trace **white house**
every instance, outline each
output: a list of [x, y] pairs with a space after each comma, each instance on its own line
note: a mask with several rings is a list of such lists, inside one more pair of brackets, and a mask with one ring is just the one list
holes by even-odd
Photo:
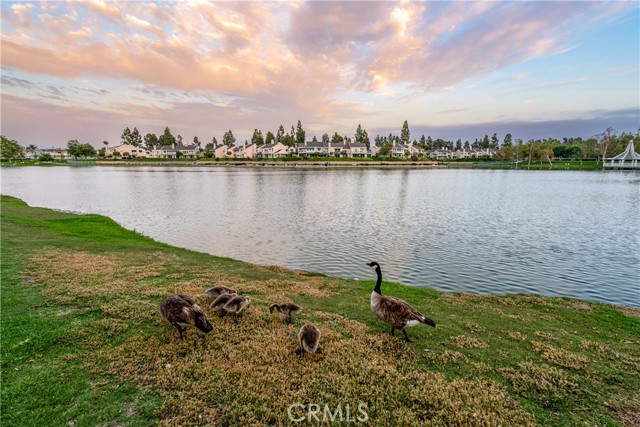
[[254, 143], [246, 145], [238, 145], [233, 148], [233, 157], [236, 158], [251, 158], [251, 159], [255, 157], [257, 152], [257, 147]]
[[283, 143], [279, 142], [275, 142], [273, 143], [264, 145], [258, 148], [258, 155], [263, 158], [272, 158], [283, 157], [287, 155], [287, 147]]
[[116, 151], [121, 157], [141, 158], [154, 157], [152, 149], [145, 147], [140, 146], [136, 146], [129, 144], [121, 144], [113, 147], [105, 146], [105, 156], [114, 156]]

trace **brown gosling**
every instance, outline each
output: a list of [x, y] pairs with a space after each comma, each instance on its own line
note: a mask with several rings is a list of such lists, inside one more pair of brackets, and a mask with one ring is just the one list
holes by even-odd
[[235, 314], [236, 323], [238, 323], [243, 311], [249, 306], [251, 302], [251, 298], [246, 296], [241, 296], [235, 295], [222, 307], [226, 313]]
[[269, 308], [271, 314], [276, 310], [282, 313], [286, 314], [284, 321], [287, 323], [291, 323], [291, 314], [298, 314], [303, 311], [302, 307], [296, 304], [292, 303], [284, 303], [280, 304], [271, 304]]
[[166, 298], [161, 302], [160, 307], [161, 315], [166, 321], [177, 329], [180, 334], [180, 340], [184, 339], [183, 333], [187, 327], [194, 326], [202, 331], [206, 333], [210, 332], [213, 328], [207, 317], [206, 313], [196, 304], [192, 298], [187, 295], [180, 294], [170, 296]]
[[226, 286], [219, 285], [206, 290], [204, 293], [205, 294], [210, 297], [215, 299], [216, 298], [220, 295], [229, 293], [232, 294], [237, 294], [236, 290], [233, 289]]
[[300, 342], [300, 348], [296, 352], [296, 354], [301, 355], [306, 352], [314, 354], [318, 354], [322, 353], [321, 348], [318, 346], [321, 335], [320, 331], [315, 325], [311, 324], [304, 324], [301, 328], [298, 334], [299, 344]]
[[377, 274], [377, 280], [376, 285], [371, 295], [371, 307], [373, 312], [382, 320], [392, 325], [390, 334], [394, 336], [396, 327], [403, 332], [406, 342], [411, 342], [406, 333], [405, 327], [411, 327], [421, 323], [436, 327], [434, 321], [424, 316], [416, 309], [404, 301], [394, 297], [382, 296], [380, 287], [381, 287], [382, 278], [380, 266], [377, 262], [366, 263], [369, 267], [374, 267]]
[[224, 317], [225, 313], [224, 306], [233, 298], [237, 296], [235, 293], [227, 293], [219, 295], [210, 305], [209, 308], [215, 311], [219, 311], [219, 317]]

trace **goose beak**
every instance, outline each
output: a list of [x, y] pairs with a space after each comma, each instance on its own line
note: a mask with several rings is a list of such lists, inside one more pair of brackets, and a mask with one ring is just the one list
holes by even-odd
[[373, 262], [365, 264], [370, 267], [374, 267], [375, 266]]

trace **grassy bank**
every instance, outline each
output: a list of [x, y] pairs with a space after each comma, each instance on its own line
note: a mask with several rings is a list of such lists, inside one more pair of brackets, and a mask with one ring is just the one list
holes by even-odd
[[[274, 267], [263, 267], [171, 247], [126, 230], [107, 218], [95, 215], [76, 215], [29, 207], [18, 199], [2, 196], [1, 273], [1, 425], [6, 426], [42, 425], [103, 426], [120, 425], [279, 425], [289, 423], [287, 409], [294, 403], [328, 405], [334, 414], [338, 405], [349, 405], [353, 417], [359, 404], [366, 404], [369, 425], [472, 426], [596, 426], [637, 425], [640, 420], [640, 322], [637, 310], [569, 299], [519, 295], [497, 297], [449, 294], [384, 282], [382, 290], [411, 302], [437, 323], [437, 328], [419, 327], [409, 329], [412, 345], [381, 333], [388, 328], [369, 312], [369, 295], [374, 283], [333, 278]], [[194, 295], [203, 305], [207, 302], [200, 292], [216, 284], [228, 284], [253, 297], [254, 302], [239, 325], [229, 319], [211, 318], [215, 330], [206, 336], [190, 329], [184, 342], [160, 318], [158, 304], [164, 296], [180, 292]], [[323, 355], [296, 357], [296, 333], [303, 322], [315, 322], [322, 331]], [[281, 315], [268, 315], [269, 302], [292, 300], [306, 307], [291, 326], [283, 323]], [[298, 418], [307, 415], [296, 406], [291, 414]]]

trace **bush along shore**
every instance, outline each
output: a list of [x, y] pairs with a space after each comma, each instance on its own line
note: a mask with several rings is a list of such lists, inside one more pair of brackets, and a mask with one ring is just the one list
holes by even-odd
[[[16, 198], [2, 196], [1, 347], [2, 357], [1, 422], [3, 426], [44, 425], [94, 426], [99, 425], [316, 425], [319, 420], [338, 425], [367, 424], [381, 426], [637, 426], [640, 421], [640, 317], [637, 309], [564, 298], [548, 298], [532, 295], [476, 296], [415, 288], [384, 282], [383, 293], [404, 299], [436, 322], [436, 329], [420, 325], [409, 330], [413, 344], [382, 333], [389, 328], [371, 313], [368, 300], [375, 281], [346, 280], [276, 267], [259, 266], [172, 247], [124, 229], [110, 219], [96, 215], [78, 215], [31, 207]], [[213, 285], [230, 285], [253, 299], [241, 322], [209, 314], [214, 330], [206, 335], [191, 327], [184, 340], [160, 317], [159, 302], [174, 293], [190, 294], [207, 312], [208, 300], [202, 292]], [[298, 356], [296, 335], [302, 324], [310, 322], [320, 327], [322, 353]], [[269, 314], [270, 303], [289, 301], [305, 307], [288, 325], [281, 314]]]

